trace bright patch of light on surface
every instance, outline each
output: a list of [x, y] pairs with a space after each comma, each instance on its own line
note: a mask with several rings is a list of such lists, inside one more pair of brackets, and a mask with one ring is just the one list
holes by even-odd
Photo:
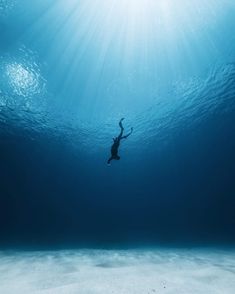
[[4, 15], [11, 9], [12, 9], [15, 4], [16, 0], [0, 0], [0, 16]]
[[11, 85], [15, 94], [24, 96], [30, 93], [38, 93], [39, 89], [39, 83], [38, 78], [36, 74], [26, 67], [25, 67], [21, 64], [14, 63], [6, 65], [6, 73], [9, 78], [10, 82]]
[[29, 110], [33, 110], [32, 109], [41, 111], [41, 109], [45, 107], [46, 81], [43, 77], [41, 70], [41, 66], [40, 62], [37, 62], [37, 58], [33, 52], [28, 50], [24, 47], [20, 48], [21, 49], [16, 50], [10, 54], [6, 54], [0, 57], [0, 89], [1, 93], [0, 98], [0, 105], [15, 108], [21, 107]]

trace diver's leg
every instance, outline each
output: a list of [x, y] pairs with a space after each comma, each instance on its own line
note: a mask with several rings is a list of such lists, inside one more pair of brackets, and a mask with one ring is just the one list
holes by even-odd
[[123, 118], [119, 121], [119, 125], [122, 130], [124, 129], [122, 123], [122, 121], [125, 119]]
[[133, 128], [132, 127], [130, 133], [129, 133], [126, 135], [121, 137], [121, 139], [125, 139], [129, 137], [132, 133], [133, 132]]
[[121, 131], [118, 137], [120, 140], [123, 134], [124, 128], [122, 124], [122, 122], [124, 119], [123, 117], [119, 122], [119, 126], [121, 129]]

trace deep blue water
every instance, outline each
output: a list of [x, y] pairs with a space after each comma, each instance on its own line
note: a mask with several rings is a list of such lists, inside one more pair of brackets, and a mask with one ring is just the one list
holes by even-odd
[[[231, 0], [186, 1], [160, 0], [153, 1], [79, 0], [59, 1], [0, 0], [0, 237], [0, 245], [38, 245], [68, 246], [106, 244], [154, 244], [165, 243], [192, 244], [219, 243], [234, 244], [235, 210], [235, 27], [235, 2]], [[107, 165], [113, 137], [119, 134], [118, 120], [125, 116], [124, 125], [126, 133], [133, 126], [134, 132], [120, 147], [121, 160]]]

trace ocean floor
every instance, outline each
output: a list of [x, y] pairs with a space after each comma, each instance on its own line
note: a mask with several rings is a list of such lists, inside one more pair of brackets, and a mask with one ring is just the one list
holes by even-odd
[[47, 294], [94, 294], [98, 293], [107, 294], [142, 294], [146, 293], [157, 294], [218, 294], [235, 294], [235, 250], [195, 249], [162, 249], [134, 250], [72, 250], [24, 252], [4, 251], [0, 251], [0, 294], [40, 293]]

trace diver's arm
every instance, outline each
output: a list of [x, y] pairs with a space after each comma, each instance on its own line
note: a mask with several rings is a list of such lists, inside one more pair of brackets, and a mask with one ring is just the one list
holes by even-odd
[[110, 163], [112, 159], [113, 161], [113, 157], [110, 157], [107, 162], [108, 166]]

